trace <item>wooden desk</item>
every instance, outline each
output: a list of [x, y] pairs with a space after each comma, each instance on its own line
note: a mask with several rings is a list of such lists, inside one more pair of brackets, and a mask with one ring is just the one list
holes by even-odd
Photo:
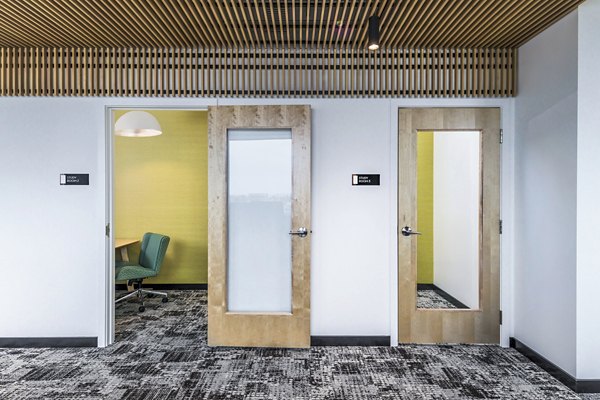
[[128, 246], [139, 242], [141, 240], [137, 239], [130, 239], [116, 238], [115, 241], [115, 250], [119, 250], [121, 255], [121, 260], [124, 261], [129, 261], [128, 250]]

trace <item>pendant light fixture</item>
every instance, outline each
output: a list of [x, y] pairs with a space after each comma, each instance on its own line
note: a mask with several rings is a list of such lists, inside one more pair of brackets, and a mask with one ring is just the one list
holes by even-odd
[[369, 18], [368, 27], [368, 50], [374, 51], [379, 49], [380, 40], [379, 23], [379, 15], [374, 15]]
[[162, 130], [158, 121], [152, 114], [144, 111], [131, 111], [122, 115], [115, 123], [115, 135], [130, 137], [147, 137], [162, 135]]

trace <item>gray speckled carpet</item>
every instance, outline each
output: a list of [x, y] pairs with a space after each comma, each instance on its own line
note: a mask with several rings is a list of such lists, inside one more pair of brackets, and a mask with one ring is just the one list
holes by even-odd
[[117, 307], [117, 343], [105, 349], [0, 349], [0, 400], [43, 399], [295, 399], [328, 400], [357, 399], [520, 399], [579, 399], [579, 397], [516, 351], [495, 346], [473, 346], [465, 345], [377, 347], [316, 347], [306, 350], [211, 348], [206, 345], [206, 291], [171, 291], [171, 302], [164, 304], [158, 299], [147, 300], [147, 312], [140, 314], [134, 301]]
[[419, 289], [417, 292], [417, 308], [426, 309], [453, 309], [458, 308], [433, 290]]

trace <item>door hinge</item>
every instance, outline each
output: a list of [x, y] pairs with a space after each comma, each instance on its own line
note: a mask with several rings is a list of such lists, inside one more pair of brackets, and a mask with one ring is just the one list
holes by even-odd
[[502, 325], [503, 323], [503, 314], [501, 309], [499, 312], [499, 324]]
[[105, 230], [105, 234], [108, 238], [110, 235], [110, 223], [106, 225]]
[[503, 221], [501, 220], [499, 220], [499, 234], [502, 234], [503, 232]]
[[500, 129], [500, 144], [503, 144], [504, 138], [504, 136], [503, 129]]

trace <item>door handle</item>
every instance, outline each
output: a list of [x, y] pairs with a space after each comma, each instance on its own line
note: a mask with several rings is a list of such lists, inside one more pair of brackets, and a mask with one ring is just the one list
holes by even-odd
[[407, 226], [406, 226], [402, 228], [401, 232], [403, 236], [419, 235], [423, 235], [419, 232], [413, 231], [411, 227]]
[[301, 227], [296, 231], [290, 231], [289, 234], [292, 235], [297, 235], [302, 238], [307, 236], [308, 235], [308, 231], [307, 228], [303, 227]]

